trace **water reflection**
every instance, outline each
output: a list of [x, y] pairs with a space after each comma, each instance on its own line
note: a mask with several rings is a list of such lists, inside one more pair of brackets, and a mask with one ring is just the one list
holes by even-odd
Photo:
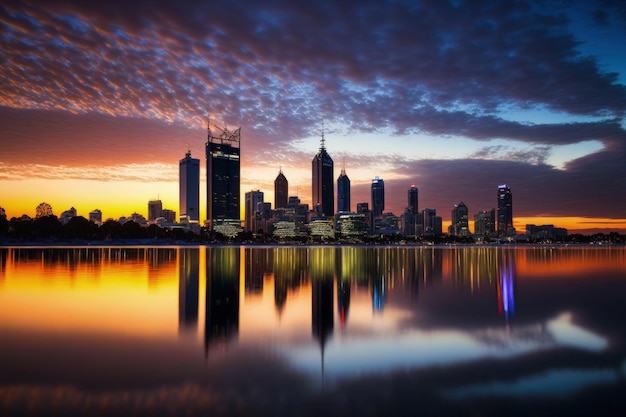
[[[28, 398], [43, 387], [74, 387], [72, 393], [56, 397], [80, 399], [75, 408], [91, 411], [88, 404], [99, 404], [105, 414], [113, 414], [104, 397], [114, 390], [134, 399], [142, 392], [163, 410], [182, 415], [187, 406], [200, 412], [237, 410], [267, 415], [324, 415], [350, 412], [375, 415], [402, 414], [467, 414], [465, 406], [484, 415], [503, 415], [507, 399], [563, 399], [578, 405], [596, 402], [625, 405], [621, 396], [609, 394], [625, 387], [626, 337], [621, 319], [626, 313], [624, 271], [626, 267], [626, 248], [564, 248], [416, 247], [181, 247], [177, 248], [0, 248], [0, 359], [0, 412], [16, 408], [12, 398]], [[483, 408], [483, 400], [503, 399], [495, 409]], [[86, 394], [87, 388], [102, 387], [100, 394]], [[568, 414], [578, 408], [565, 405]]]
[[240, 249], [235, 247], [216, 247], [206, 249], [206, 294], [205, 325], [205, 356], [209, 355], [211, 350], [215, 348], [223, 349], [232, 339], [237, 337], [239, 326], [239, 296], [240, 256]]

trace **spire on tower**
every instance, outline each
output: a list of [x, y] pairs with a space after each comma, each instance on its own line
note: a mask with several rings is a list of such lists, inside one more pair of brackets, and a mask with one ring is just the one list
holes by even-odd
[[325, 148], [324, 128], [324, 122], [322, 119], [322, 128], [321, 141], [321, 145], [320, 150], [324, 150]]

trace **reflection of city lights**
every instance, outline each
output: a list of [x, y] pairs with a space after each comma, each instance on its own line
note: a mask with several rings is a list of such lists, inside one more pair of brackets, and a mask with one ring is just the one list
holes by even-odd
[[512, 262], [505, 265], [500, 275], [500, 277], [497, 283], [498, 297], [498, 310], [500, 314], [505, 316], [506, 319], [510, 318], [514, 313], [514, 283]]

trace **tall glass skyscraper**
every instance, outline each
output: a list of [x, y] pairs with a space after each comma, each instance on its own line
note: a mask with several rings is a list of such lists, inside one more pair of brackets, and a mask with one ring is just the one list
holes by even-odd
[[281, 168], [278, 175], [275, 180], [274, 185], [274, 190], [275, 202], [274, 206], [276, 209], [281, 208], [288, 208], [288, 181], [283, 173]]
[[452, 234], [455, 236], [469, 236], [468, 217], [468, 207], [462, 202], [454, 206], [451, 213], [451, 218]]
[[216, 221], [235, 221], [241, 219], [240, 208], [240, 128], [230, 133], [225, 127], [219, 136], [214, 136], [208, 127], [208, 140], [206, 144], [207, 172], [207, 219], [212, 229]]
[[337, 180], [337, 204], [338, 202], [337, 209], [338, 212], [350, 212], [350, 180], [345, 171], [345, 169], [342, 169], [340, 175]]
[[254, 221], [254, 216], [258, 209], [258, 204], [264, 202], [264, 193], [259, 190], [254, 190], [245, 193], [245, 231], [251, 231], [256, 233]]
[[319, 151], [312, 161], [312, 200], [313, 210], [324, 216], [334, 216], [334, 164], [332, 159], [326, 150], [324, 137], [322, 133], [321, 145]]
[[384, 210], [385, 205], [384, 186], [384, 180], [376, 176], [372, 181], [371, 189], [372, 209], [374, 217], [381, 216]]
[[497, 224], [498, 236], [511, 236], [515, 235], [515, 230], [513, 227], [512, 200], [511, 188], [506, 185], [499, 185], [498, 189]]
[[200, 160], [191, 157], [190, 151], [188, 151], [183, 159], [179, 160], [179, 207], [180, 219], [193, 222], [199, 222], [199, 208], [200, 200], [199, 196], [200, 182]]

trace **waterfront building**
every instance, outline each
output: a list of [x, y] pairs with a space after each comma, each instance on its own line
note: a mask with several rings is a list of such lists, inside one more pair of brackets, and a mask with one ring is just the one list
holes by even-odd
[[250, 231], [256, 233], [253, 220], [257, 211], [258, 205], [259, 203], [263, 203], [264, 199], [264, 193], [259, 190], [254, 190], [245, 193], [245, 221], [244, 226], [246, 231]]
[[309, 224], [310, 236], [315, 239], [320, 240], [324, 240], [333, 239], [335, 236], [335, 232], [333, 222], [332, 220], [324, 218], [319, 218], [317, 219], [313, 219]]
[[554, 225], [543, 225], [537, 226], [533, 224], [526, 224], [526, 233], [529, 238], [536, 239], [564, 240], [567, 236], [567, 229], [563, 228], [554, 227]]
[[164, 208], [162, 211], [161, 216], [167, 224], [172, 224], [176, 223], [176, 211]]
[[163, 209], [161, 200], [150, 200], [148, 203], [148, 222], [154, 222], [157, 218], [162, 217], [162, 211]]
[[345, 168], [343, 168], [337, 180], [337, 212], [350, 212], [350, 180], [346, 173]]
[[421, 228], [417, 225], [421, 226], [421, 216], [419, 215], [418, 204], [418, 188], [412, 183], [407, 193], [408, 195], [408, 205], [405, 210], [404, 217], [404, 234], [414, 236], [420, 234]]
[[225, 232], [232, 233], [231, 227], [236, 227], [237, 222], [241, 223], [240, 202], [240, 127], [232, 133], [223, 127], [218, 135], [213, 135], [210, 123], [208, 127], [208, 139], [206, 145], [207, 175], [207, 222], [210, 230], [216, 230], [215, 227], [219, 224], [226, 226]]
[[318, 215], [330, 217], [334, 215], [334, 164], [332, 159], [326, 150], [324, 135], [322, 132], [321, 145], [319, 151], [312, 160], [312, 201], [313, 209]]
[[436, 215], [436, 209], [425, 208], [422, 212], [423, 221], [422, 222], [424, 235], [438, 235], [442, 234], [442, 218]]
[[368, 220], [365, 213], [356, 214], [358, 213], [337, 213], [336, 232], [337, 238], [343, 240], [361, 240], [368, 236], [369, 233]]
[[513, 224], [512, 197], [511, 189], [506, 185], [499, 185], [497, 193], [498, 196], [497, 229], [499, 237], [510, 236], [515, 236], [515, 231]]
[[282, 171], [282, 169], [280, 169], [279, 173], [274, 182], [274, 193], [275, 201], [274, 208], [284, 208], [288, 207], [288, 181]]
[[200, 159], [192, 158], [189, 149], [184, 158], [179, 161], [179, 210], [181, 222], [199, 222], [200, 216], [199, 212], [200, 198]]
[[466, 237], [470, 235], [468, 221], [468, 208], [462, 201], [458, 204], [452, 209], [451, 218], [451, 234], [455, 236], [461, 236]]
[[493, 208], [489, 211], [481, 211], [474, 215], [474, 233], [477, 235], [489, 237], [495, 235], [495, 223], [496, 225], [495, 209]]
[[372, 210], [374, 217], [381, 216], [384, 210], [385, 205], [384, 186], [384, 181], [377, 176], [372, 180], [371, 191]]

